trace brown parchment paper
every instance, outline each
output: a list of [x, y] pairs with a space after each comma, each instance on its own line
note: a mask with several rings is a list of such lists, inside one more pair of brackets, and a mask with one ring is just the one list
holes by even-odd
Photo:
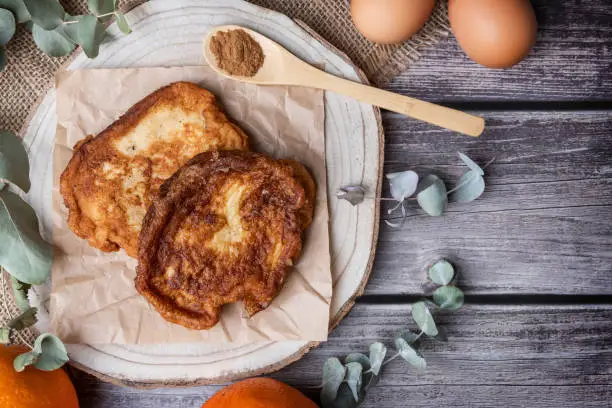
[[[207, 67], [191, 67], [83, 70], [59, 72], [56, 76], [57, 114], [57, 130], [54, 155], [53, 210], [53, 239], [55, 255], [52, 267], [51, 328], [66, 343], [107, 344], [111, 343], [143, 344], [189, 342], [247, 342], [271, 340], [298, 340], [321, 341], [327, 338], [330, 302], [332, 294], [324, 142], [324, 108], [323, 93], [317, 90], [292, 87], [262, 87], [241, 83], [220, 77]], [[248, 135], [251, 149], [279, 158], [293, 158], [306, 165], [317, 182], [317, 200], [314, 219], [305, 236], [303, 252], [279, 295], [267, 309], [250, 318], [244, 317], [241, 303], [225, 306], [219, 324], [207, 331], [192, 330], [167, 322], [136, 292], [133, 282], [137, 261], [127, 256], [124, 252], [104, 253], [91, 247], [68, 228], [66, 209], [59, 191], [59, 178], [72, 155], [72, 146], [87, 135], [99, 133], [139, 100], [160, 87], [179, 80], [193, 81], [214, 93], [231, 119], [240, 125]]]

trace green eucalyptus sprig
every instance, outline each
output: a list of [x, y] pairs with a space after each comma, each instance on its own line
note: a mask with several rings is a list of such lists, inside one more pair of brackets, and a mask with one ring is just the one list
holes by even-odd
[[[418, 174], [411, 170], [386, 174], [390, 188], [391, 198], [381, 198], [382, 201], [392, 201], [397, 204], [388, 211], [389, 215], [399, 210], [403, 216], [398, 224], [385, 219], [386, 224], [393, 228], [401, 227], [405, 222], [407, 215], [405, 203], [409, 200], [415, 200], [426, 213], [432, 216], [439, 216], [443, 214], [447, 207], [450, 198], [453, 202], [470, 202], [481, 196], [485, 189], [484, 170], [493, 160], [481, 167], [465, 154], [458, 152], [459, 157], [469, 169], [463, 174], [458, 183], [453, 189], [448, 190], [442, 179], [434, 174], [429, 174], [420, 179]], [[367, 198], [365, 189], [357, 184], [340, 188], [336, 194], [338, 198], [346, 200], [353, 205], [357, 205]]]
[[105, 24], [111, 17], [115, 16], [120, 30], [126, 34], [132, 32], [124, 15], [116, 9], [116, 0], [87, 0], [89, 14], [73, 16], [67, 14], [58, 0], [0, 0], [0, 72], [6, 65], [6, 58], [4, 47], [12, 38], [16, 30], [16, 24], [24, 23], [32, 33], [36, 45], [44, 52], [50, 56], [57, 57], [69, 55], [78, 44], [82, 47], [88, 58], [95, 58], [98, 54], [100, 45], [104, 39], [106, 32]]
[[323, 380], [320, 396], [322, 408], [354, 408], [362, 403], [370, 386], [375, 383], [381, 372], [382, 367], [400, 356], [416, 369], [425, 369], [426, 361], [420, 351], [424, 337], [439, 341], [447, 341], [445, 329], [436, 325], [433, 315], [439, 310], [457, 310], [463, 305], [464, 299], [463, 292], [451, 283], [455, 280], [455, 271], [451, 263], [442, 258], [428, 269], [428, 276], [431, 281], [439, 286], [433, 293], [432, 298], [417, 302], [412, 305], [411, 313], [413, 321], [419, 331], [406, 329], [396, 336], [394, 342], [396, 353], [387, 358], [388, 347], [379, 341], [369, 346], [369, 354], [357, 353], [348, 354], [342, 363], [340, 359], [333, 357], [326, 361], [323, 368]]
[[[7, 302], [8, 295], [5, 291], [4, 270], [9, 273], [15, 301], [21, 311], [20, 315], [7, 322], [0, 322], [0, 344], [11, 344], [13, 337], [23, 330], [35, 324], [37, 309], [30, 306], [28, 299], [28, 292], [32, 285], [42, 284], [46, 282], [49, 276], [53, 254], [52, 246], [40, 236], [38, 220], [33, 209], [21, 198], [21, 194], [28, 192], [30, 188], [28, 155], [20, 139], [11, 132], [0, 131], [0, 241], [0, 281], [3, 290], [2, 301]], [[14, 366], [17, 371], [23, 371], [27, 365], [33, 365], [39, 369], [49, 371], [60, 367], [69, 360], [65, 347], [58, 338], [48, 333], [43, 333], [35, 341], [32, 350], [17, 357], [14, 362]]]

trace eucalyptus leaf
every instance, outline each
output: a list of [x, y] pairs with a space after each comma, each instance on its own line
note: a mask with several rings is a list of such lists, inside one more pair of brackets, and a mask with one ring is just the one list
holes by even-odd
[[350, 362], [346, 364], [346, 369], [345, 382], [347, 383], [353, 394], [353, 396], [356, 402], [359, 402], [359, 393], [362, 387], [362, 378], [363, 368], [361, 364], [357, 362]]
[[360, 363], [363, 368], [364, 371], [367, 371], [371, 369], [371, 365], [370, 360], [365, 354], [359, 353], [351, 353], [345, 357], [345, 364], [347, 364], [353, 362]]
[[12, 38], [15, 33], [16, 25], [15, 17], [12, 12], [4, 8], [0, 8], [0, 46], [7, 44]]
[[25, 192], [28, 192], [30, 188], [28, 155], [21, 141], [21, 139], [11, 132], [4, 131], [0, 131], [0, 179], [8, 181], [15, 185]]
[[65, 13], [64, 18], [64, 26], [68, 26], [71, 24], [65, 24], [68, 23], [73, 22], [77, 22], [79, 16], [74, 16], [68, 13]]
[[24, 311], [18, 316], [11, 320], [7, 325], [10, 328], [16, 330], [22, 330], [26, 328], [30, 327], [35, 324], [37, 320], [36, 316], [37, 310], [36, 308], [29, 308]]
[[446, 260], [443, 259], [438, 261], [429, 268], [428, 273], [429, 277], [431, 281], [440, 285], [446, 285], [451, 282], [455, 274], [454, 267]]
[[412, 309], [412, 316], [414, 320], [418, 326], [426, 335], [431, 336], [436, 336], [438, 332], [437, 328], [430, 311], [424, 302], [420, 301], [413, 304]]
[[362, 391], [364, 395], [370, 387], [374, 385], [379, 381], [380, 377], [370, 371], [371, 372], [364, 372], [363, 377], [363, 384]]
[[26, 8], [35, 24], [46, 30], [53, 30], [63, 23], [65, 12], [61, 4], [56, 0], [23, 0]]
[[415, 367], [419, 369], [424, 369], [426, 366], [426, 362], [420, 353], [408, 344], [405, 339], [401, 337], [397, 337], [395, 340], [395, 344], [398, 351], [401, 357], [409, 363]]
[[29, 365], [33, 365], [40, 370], [45, 371], [52, 371], [57, 369], [64, 365], [68, 360], [67, 350], [59, 338], [49, 333], [42, 333], [35, 341], [33, 349], [29, 352], [17, 356], [14, 361], [14, 367], [16, 371], [21, 372]]
[[[322, 402], [323, 408], [355, 408], [360, 404], [355, 399], [353, 395], [352, 391], [347, 383], [342, 383], [339, 388], [337, 395], [334, 401], [328, 402]], [[365, 393], [362, 389], [359, 394], [359, 400], [361, 400], [365, 397]]]
[[0, 0], [0, 8], [8, 10], [12, 12], [15, 18], [18, 23], [23, 23], [29, 21], [31, 17], [25, 5], [23, 0]]
[[481, 196], [485, 189], [485, 182], [483, 176], [472, 170], [470, 170], [461, 177], [456, 188], [452, 190], [452, 194], [451, 197], [453, 201], [460, 202], [470, 202]]
[[35, 363], [36, 368], [43, 371], [52, 371], [57, 369], [64, 365], [69, 360], [66, 349], [64, 345], [59, 338], [49, 333], [44, 333], [37, 338], [34, 344], [33, 352], [38, 353], [39, 357]]
[[114, 12], [115, 8], [115, 0], [88, 0], [88, 8], [91, 13], [97, 16]]
[[10, 339], [11, 329], [8, 327], [0, 327], [0, 344], [5, 345], [6, 345], [10, 344]]
[[336, 196], [337, 198], [346, 200], [352, 205], [354, 206], [364, 201], [365, 195], [365, 190], [362, 186], [358, 185], [351, 185], [342, 187], [337, 191]]
[[370, 345], [369, 352], [369, 358], [371, 365], [371, 370], [375, 375], [379, 375], [379, 373], [387, 353], [387, 349], [385, 345], [379, 342], [377, 342]]
[[56, 57], [65, 56], [70, 54], [76, 46], [74, 43], [61, 33], [61, 27], [59, 27], [55, 30], [49, 31], [44, 30], [36, 25], [34, 25], [32, 33], [33, 33], [33, 38], [38, 47], [49, 56]]
[[448, 340], [448, 336], [446, 328], [444, 326], [440, 326], [439, 328], [438, 326], [438, 333], [433, 339], [440, 342], [447, 342]]
[[439, 310], [440, 308], [439, 307], [433, 300], [427, 299], [423, 299], [423, 301], [422, 301], [428, 309], [432, 315], [433, 317], [434, 312], [440, 311]]
[[32, 351], [31, 352], [27, 352], [17, 356], [14, 360], [13, 364], [15, 371], [20, 372], [24, 371], [26, 367], [35, 363], [40, 355]]
[[23, 282], [33, 284], [41, 284], [45, 282], [49, 274], [53, 253], [52, 246], [40, 237], [38, 222], [36, 215], [31, 207], [15, 194], [6, 189], [0, 192], [0, 234], [3, 240], [0, 250], [0, 264], [14, 277]]
[[0, 47], [0, 72], [3, 71], [6, 65], [6, 56], [5, 51], [3, 47]]
[[432, 174], [427, 176], [421, 181], [419, 189], [420, 191], [417, 195], [417, 201], [421, 208], [431, 216], [440, 216], [446, 208], [448, 200], [446, 187], [443, 181], [435, 175]]
[[23, 311], [24, 311], [30, 308], [28, 297], [28, 292], [31, 287], [31, 285], [20, 281], [11, 276], [10, 279], [14, 297], [16, 305]]
[[132, 30], [131, 29], [124, 14], [120, 13], [121, 12], [117, 12], [115, 13], [117, 20], [117, 24], [122, 33], [127, 34], [125, 35], [130, 34]]
[[337, 396], [338, 390], [344, 379], [346, 369], [338, 359], [334, 357], [327, 359], [323, 368], [323, 384], [320, 395], [321, 400], [324, 406], [328, 405], [333, 403]]
[[399, 337], [403, 338], [408, 344], [413, 345], [414, 349], [415, 348], [419, 347], [417, 346], [421, 336], [420, 335], [409, 330], [405, 330], [399, 334]]
[[416, 192], [419, 180], [419, 177], [417, 173], [413, 171], [406, 171], [402, 172], [392, 173], [385, 175], [389, 182], [391, 194], [394, 200], [400, 202], [411, 196]]
[[96, 58], [99, 52], [99, 47], [105, 35], [105, 27], [95, 16], [89, 15], [82, 15], [80, 16], [74, 16], [73, 21], [77, 21], [66, 25], [64, 28], [66, 35], [74, 42], [80, 45], [88, 58]]
[[433, 296], [434, 301], [443, 309], [454, 310], [459, 309], [463, 305], [464, 301], [464, 295], [461, 290], [454, 286], [443, 286], [434, 291]]
[[464, 153], [458, 152], [458, 154], [462, 161], [473, 171], [480, 175], [484, 175], [484, 170], [470, 158], [466, 155]]

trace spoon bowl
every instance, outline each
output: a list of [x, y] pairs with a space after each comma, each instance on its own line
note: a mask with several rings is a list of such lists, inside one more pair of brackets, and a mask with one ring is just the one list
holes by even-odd
[[[204, 58], [209, 66], [218, 73], [226, 77], [248, 83], [263, 85], [297, 85], [292, 75], [286, 75], [296, 65], [303, 69], [302, 64], [308, 67], [312, 67], [296, 57], [279, 44], [257, 32], [244, 27], [233, 25], [224, 25], [216, 28], [210, 31], [204, 40], [203, 47]], [[217, 33], [232, 30], [241, 30], [247, 33], [261, 46], [264, 56], [263, 65], [253, 77], [242, 76], [232, 75], [220, 68], [216, 57], [211, 50], [210, 43], [212, 39]]]
[[[241, 26], [233, 25], [215, 27], [205, 38], [203, 44], [203, 51], [204, 57], [209, 66], [219, 74], [232, 79], [244, 82], [261, 85], [287, 85], [312, 87], [345, 95], [361, 101], [448, 129], [474, 137], [478, 136], [483, 132], [485, 123], [483, 118], [465, 113], [457, 110], [386, 91], [355, 82], [329, 74], [310, 65], [298, 58], [276, 42], [257, 32]], [[211, 50], [210, 45], [212, 39], [218, 32], [226, 32], [233, 30], [243, 30], [259, 43], [263, 51], [264, 57], [263, 66], [251, 77], [232, 75], [220, 68], [217, 59]]]

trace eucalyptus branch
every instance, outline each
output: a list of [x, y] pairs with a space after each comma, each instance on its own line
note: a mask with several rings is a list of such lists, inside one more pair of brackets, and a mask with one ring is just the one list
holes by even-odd
[[403, 212], [400, 223], [394, 223], [385, 219], [386, 224], [394, 228], [399, 228], [403, 225], [407, 217], [407, 212], [404, 205], [406, 201], [416, 201], [421, 208], [428, 214], [432, 216], [441, 216], [445, 211], [450, 197], [454, 202], [470, 202], [478, 198], [485, 190], [484, 171], [495, 159], [491, 160], [481, 167], [466, 155], [459, 152], [459, 157], [470, 169], [462, 175], [457, 185], [449, 191], [441, 178], [434, 174], [429, 174], [420, 179], [418, 174], [412, 170], [387, 174], [386, 177], [389, 182], [391, 198], [384, 197], [378, 198], [366, 195], [364, 186], [352, 185], [341, 187], [336, 194], [337, 198], [345, 200], [354, 205], [358, 205], [366, 199], [374, 199], [380, 201], [392, 201], [397, 204], [386, 211], [391, 214], [399, 209]]
[[30, 188], [29, 165], [27, 153], [20, 139], [11, 132], [0, 131], [0, 175], [0, 242], [0, 269], [1, 303], [2, 309], [11, 311], [7, 288], [9, 284], [5, 278], [4, 271], [10, 274], [15, 303], [22, 312], [7, 322], [0, 322], [0, 344], [11, 344], [13, 339], [30, 346], [32, 350], [16, 357], [13, 364], [17, 371], [23, 371], [28, 364], [47, 371], [61, 367], [68, 359], [65, 347], [58, 338], [48, 333], [43, 333], [31, 345], [22, 332], [36, 323], [36, 308], [31, 307], [28, 300], [28, 291], [32, 285], [45, 283], [49, 276], [53, 253], [51, 245], [42, 239], [39, 229], [38, 220], [34, 211], [19, 195], [14, 193], [6, 187], [10, 184], [26, 193]]
[[470, 177], [466, 177], [466, 179], [461, 182], [455, 187], [447, 192], [447, 196], [450, 195], [456, 191], [473, 182], [475, 177], [479, 174], [475, 173], [472, 173], [471, 172]]
[[[472, 172], [471, 177], [466, 177], [466, 179], [455, 187], [447, 192], [447, 196], [454, 192], [458, 190], [475, 181], [475, 180], [478, 176], [478, 173], [473, 173]], [[483, 166], [482, 165], [482, 170], [486, 169], [487, 167], [495, 161], [495, 157], [489, 161]]]
[[427, 366], [425, 359], [419, 351], [421, 340], [423, 336], [431, 339], [445, 341], [445, 331], [437, 327], [432, 314], [431, 308], [455, 310], [462, 306], [464, 297], [462, 291], [451, 284], [455, 277], [454, 267], [447, 260], [441, 259], [428, 269], [428, 279], [439, 286], [434, 292], [431, 299], [413, 303], [411, 312], [413, 321], [419, 329], [418, 333], [408, 330], [404, 330], [395, 337], [394, 344], [397, 352], [387, 358], [387, 347], [382, 343], [378, 342], [371, 345], [369, 355], [361, 353], [352, 353], [346, 356], [343, 364], [339, 359], [332, 357], [325, 362], [323, 369], [323, 378], [320, 395], [323, 408], [354, 408], [363, 402], [367, 390], [381, 373], [381, 369], [392, 361], [400, 357], [417, 369], [423, 369]]
[[10, 41], [15, 33], [17, 24], [26, 24], [32, 33], [34, 41], [41, 51], [50, 56], [57, 57], [69, 55], [79, 44], [89, 58], [95, 58], [98, 54], [100, 45], [106, 36], [106, 28], [104, 24], [112, 15], [116, 16], [117, 25], [123, 33], [128, 35], [131, 31], [124, 15], [116, 9], [116, 1], [96, 0], [88, 0], [87, 3], [90, 14], [78, 16], [71, 16], [67, 14], [58, 0], [37, 0], [33, 1], [15, 0], [3, 1], [0, 10], [0, 72], [4, 69], [6, 62], [3, 46]]
[[112, 16], [116, 14], [116, 11], [113, 10], [113, 11], [103, 14], [99, 15], [96, 15], [97, 18], [103, 18], [108, 16]]
[[392, 361], [399, 357], [400, 357], [400, 353], [398, 352], [396, 353], [387, 359], [387, 360], [382, 363], [381, 367], [383, 367]]

